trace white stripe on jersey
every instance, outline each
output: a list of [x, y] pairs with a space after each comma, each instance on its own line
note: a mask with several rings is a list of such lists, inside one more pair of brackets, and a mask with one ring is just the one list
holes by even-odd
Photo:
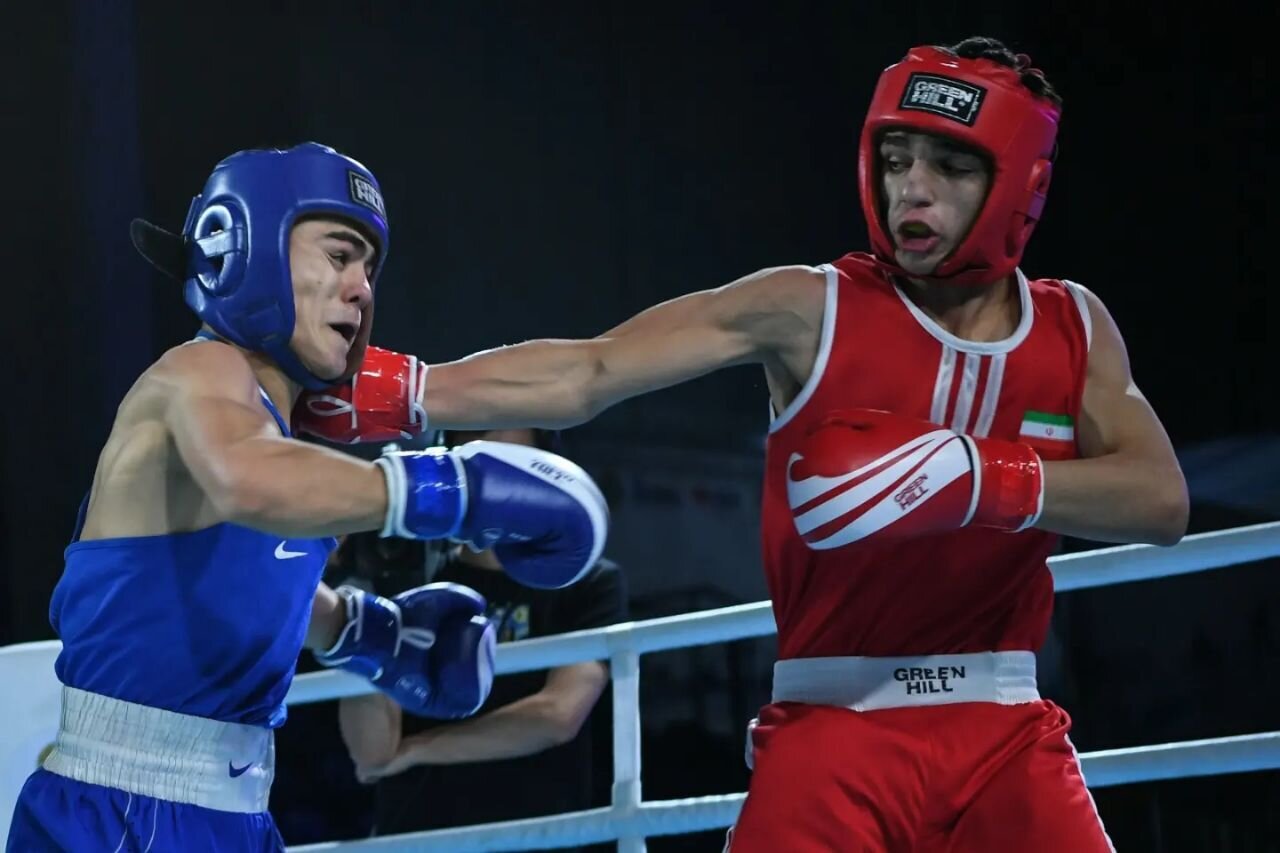
[[969, 420], [977, 390], [979, 376], [983, 357], [972, 353], [966, 353], [964, 357], [964, 365], [950, 427], [957, 433], [965, 433]]
[[[1007, 357], [1007, 353], [983, 354], [967, 352], [963, 354], [963, 364], [957, 377], [956, 363], [959, 352], [951, 346], [944, 344], [935, 383], [930, 416], [932, 422], [960, 433], [967, 433], [977, 437], [988, 437], [996, 414]], [[986, 381], [982, 384], [983, 392], [972, 431], [968, 433], [968, 426], [973, 417], [984, 361], [988, 361]], [[953, 405], [951, 399], [952, 387], [958, 384]]]
[[950, 396], [957, 352], [953, 347], [942, 344], [942, 354], [935, 383], [930, 418], [931, 422], [944, 427], [947, 423], [946, 414]]
[[973, 433], [977, 437], [984, 438], [989, 436], [994, 417], [1001, 388], [1007, 354], [1001, 353], [991, 357], [982, 403]]

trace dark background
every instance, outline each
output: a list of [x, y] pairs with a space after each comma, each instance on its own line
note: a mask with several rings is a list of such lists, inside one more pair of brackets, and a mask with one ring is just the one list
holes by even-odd
[[[1193, 489], [1193, 532], [1280, 518], [1275, 361], [1268, 336], [1275, 314], [1272, 93], [1262, 21], [1219, 3], [1176, 11], [1163, 4], [969, 4], [509, 2], [397, 3], [326, 2], [190, 4], [81, 0], [7, 8], [3, 130], [6, 171], [4, 340], [9, 352], [6, 433], [0, 452], [0, 643], [51, 638], [46, 609], [76, 508], [119, 400], [142, 369], [197, 328], [177, 289], [156, 277], [128, 245], [127, 221], [138, 214], [175, 229], [213, 163], [235, 149], [317, 139], [356, 156], [380, 177], [392, 226], [392, 248], [381, 284], [375, 342], [437, 361], [532, 337], [592, 336], [654, 302], [734, 279], [763, 266], [823, 262], [867, 245], [856, 190], [856, 138], [877, 73], [912, 46], [991, 34], [1032, 56], [1066, 100], [1057, 165], [1045, 217], [1022, 264], [1029, 275], [1072, 277], [1101, 295], [1126, 335], [1136, 379], [1165, 421]], [[1044, 688], [1074, 713], [1079, 751], [1279, 729], [1280, 588], [1271, 562], [1192, 576], [1060, 595]], [[645, 659], [645, 797], [654, 798], [743, 790], [740, 726], [767, 694], [770, 642], [757, 640]], [[567, 435], [568, 449], [604, 480], [619, 485], [654, 458], [724, 460], [708, 481], [746, 483], [758, 465], [767, 397], [759, 371], [743, 367], [622, 405]], [[1097, 790], [1098, 805], [1119, 850], [1278, 850], [1280, 783], [1273, 772]], [[637, 617], [763, 598], [756, 564], [717, 570], [685, 530], [665, 533], [663, 559], [610, 546], [631, 577]], [[281, 821], [291, 843], [357, 832], [362, 795], [343, 777], [340, 754], [326, 765], [331, 784], [291, 789], [290, 744], [321, 752], [328, 711], [300, 708], [283, 734], [279, 808], [323, 817]], [[719, 850], [719, 833], [651, 843], [653, 849]], [[690, 690], [711, 678], [728, 705], [687, 703]], [[640, 500], [619, 514], [639, 525], [650, 513]], [[712, 536], [754, 542], [750, 523]]]

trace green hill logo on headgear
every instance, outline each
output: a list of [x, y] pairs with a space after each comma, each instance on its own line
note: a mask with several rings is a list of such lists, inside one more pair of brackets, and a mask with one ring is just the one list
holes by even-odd
[[899, 105], [900, 109], [925, 111], [949, 118], [969, 126], [974, 125], [985, 89], [955, 79], [933, 74], [914, 73], [910, 77]]

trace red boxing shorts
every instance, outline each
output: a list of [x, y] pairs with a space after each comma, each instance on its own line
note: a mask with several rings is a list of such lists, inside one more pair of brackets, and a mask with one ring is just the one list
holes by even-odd
[[955, 853], [1015, 850], [1073, 853], [1114, 853], [1085, 784], [1069, 735], [1070, 717], [1054, 703], [1034, 697], [1034, 657], [1027, 651], [904, 658], [830, 658], [780, 662], [775, 675], [774, 703], [763, 708], [750, 736], [754, 770], [745, 804], [725, 849], [734, 853], [861, 853], [868, 852]]

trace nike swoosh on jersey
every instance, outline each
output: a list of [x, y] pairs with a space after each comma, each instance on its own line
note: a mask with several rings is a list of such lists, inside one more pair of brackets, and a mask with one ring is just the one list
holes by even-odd
[[228, 764], [230, 777], [235, 778], [242, 775], [252, 766], [252, 762], [248, 763], [242, 767], [236, 768], [233, 763], [229, 761]]
[[275, 549], [274, 556], [279, 560], [284, 560], [307, 555], [305, 551], [290, 551], [286, 549], [287, 541], [281, 541]]

